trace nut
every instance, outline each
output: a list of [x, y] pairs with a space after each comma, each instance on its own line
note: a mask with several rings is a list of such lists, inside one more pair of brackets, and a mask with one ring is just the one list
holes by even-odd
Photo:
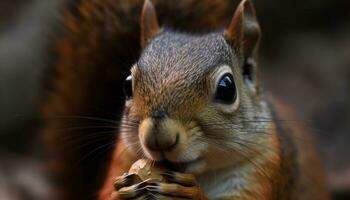
[[129, 174], [135, 174], [142, 180], [140, 181], [150, 180], [158, 182], [163, 182], [165, 181], [162, 175], [161, 174], [167, 170], [162, 165], [151, 161], [151, 160], [144, 159], [140, 159], [134, 163], [131, 167], [128, 173]]

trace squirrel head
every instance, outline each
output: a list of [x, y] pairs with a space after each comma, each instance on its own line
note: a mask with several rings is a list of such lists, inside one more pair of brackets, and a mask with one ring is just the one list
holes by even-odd
[[[121, 128], [121, 138], [135, 155], [139, 153], [155, 161], [165, 160], [183, 165], [185, 171], [197, 173], [216, 168], [224, 167], [254, 153], [239, 144], [243, 142], [252, 140], [259, 142], [256, 137], [257, 133], [254, 128], [267, 128], [268, 124], [255, 124], [250, 121], [262, 116], [266, 117], [266, 107], [261, 97], [257, 73], [257, 53], [260, 37], [260, 30], [252, 3], [248, 0], [243, 0], [238, 7], [229, 26], [223, 31], [219, 31], [206, 34], [190, 34], [177, 32], [167, 28], [159, 28], [156, 12], [151, 2], [146, 0], [143, 9], [141, 17], [141, 45], [143, 49], [140, 58], [131, 70], [131, 75], [126, 79], [124, 88], [127, 98]], [[235, 155], [227, 157], [230, 153], [244, 151]]]

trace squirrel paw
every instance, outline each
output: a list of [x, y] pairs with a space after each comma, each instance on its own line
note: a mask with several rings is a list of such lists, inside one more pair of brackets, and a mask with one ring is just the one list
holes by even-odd
[[[138, 199], [142, 194], [146, 194], [145, 187], [147, 186], [147, 182], [145, 181], [142, 182], [136, 174], [125, 174], [115, 179], [114, 186], [115, 191], [112, 193], [111, 198], [113, 200], [134, 199]], [[132, 183], [138, 182], [140, 183], [134, 184]]]
[[151, 199], [162, 200], [169, 199], [178, 200], [182, 199], [203, 200], [207, 200], [207, 197], [203, 193], [197, 183], [194, 176], [191, 174], [186, 174], [175, 172], [166, 172], [162, 173], [163, 177], [169, 182], [165, 183], [153, 183], [147, 187], [148, 192], [149, 190]]
[[206, 200], [208, 199], [203, 193], [197, 183], [194, 176], [190, 174], [186, 174], [175, 172], [166, 172], [161, 175], [168, 181], [166, 183], [160, 182], [155, 182], [151, 180], [147, 180], [136, 184], [132, 184], [137, 177], [133, 174], [127, 175], [122, 176], [117, 178], [114, 184], [115, 190], [112, 194], [111, 199], [114, 200], [122, 200], [126, 199], [139, 200], [149, 199], [156, 200], [180, 200], [184, 199], [189, 200], [189, 199], [196, 200]]

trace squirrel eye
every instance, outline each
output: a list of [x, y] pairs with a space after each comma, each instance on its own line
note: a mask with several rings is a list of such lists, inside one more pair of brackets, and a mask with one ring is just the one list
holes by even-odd
[[131, 99], [132, 97], [133, 92], [132, 87], [132, 76], [130, 75], [125, 79], [124, 83], [123, 88], [124, 93], [126, 97], [126, 99]]
[[219, 103], [228, 104], [229, 104], [233, 103], [236, 99], [237, 95], [236, 88], [233, 78], [232, 74], [228, 73], [225, 73], [220, 79], [217, 86], [215, 96], [215, 101]]

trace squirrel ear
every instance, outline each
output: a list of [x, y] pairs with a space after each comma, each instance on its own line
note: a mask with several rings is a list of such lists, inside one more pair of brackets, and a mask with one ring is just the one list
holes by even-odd
[[158, 33], [160, 29], [159, 26], [155, 9], [151, 1], [149, 0], [145, 0], [144, 3], [141, 16], [141, 47], [144, 48], [152, 37]]
[[260, 39], [260, 27], [256, 17], [255, 10], [253, 4], [250, 0], [243, 0], [239, 5], [236, 11], [228, 28], [226, 28], [224, 32], [224, 36], [227, 41], [233, 48], [237, 49], [244, 55], [243, 72], [243, 76], [254, 84], [255, 88], [258, 92], [258, 84], [257, 69], [258, 65], [257, 62], [258, 50]]

